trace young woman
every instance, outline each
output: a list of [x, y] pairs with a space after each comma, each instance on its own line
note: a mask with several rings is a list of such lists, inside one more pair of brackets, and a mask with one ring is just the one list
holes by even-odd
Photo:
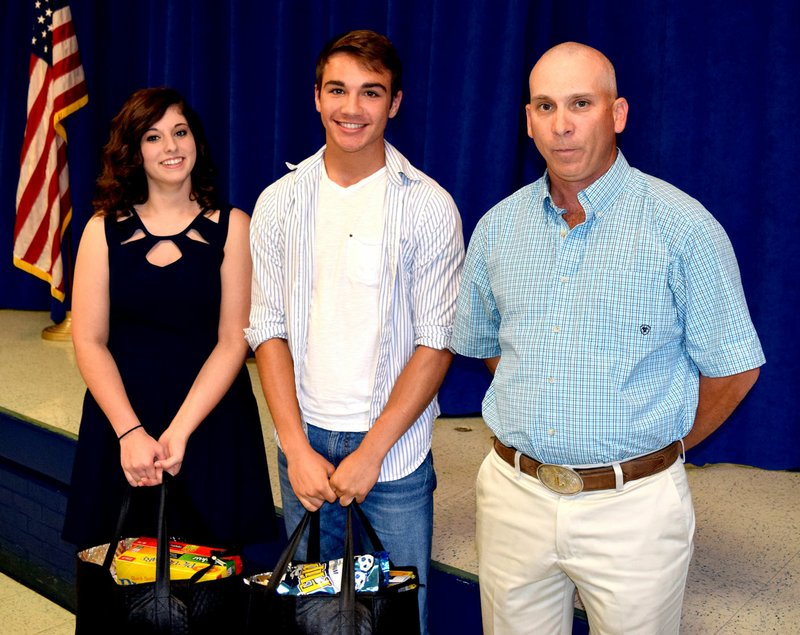
[[81, 549], [108, 541], [114, 530], [124, 487], [134, 486], [133, 519], [126, 535], [155, 534], [155, 496], [164, 471], [175, 476], [169, 508], [169, 533], [193, 542], [230, 547], [269, 541], [274, 535], [274, 510], [258, 409], [244, 363], [248, 347], [242, 333], [248, 322], [251, 268], [248, 238], [249, 218], [243, 211], [220, 205], [212, 182], [213, 170], [200, 120], [178, 93], [166, 87], [135, 91], [112, 122], [110, 139], [104, 149], [93, 216], [85, 227], [76, 261], [72, 304], [73, 337], [78, 367], [87, 385], [63, 537]]

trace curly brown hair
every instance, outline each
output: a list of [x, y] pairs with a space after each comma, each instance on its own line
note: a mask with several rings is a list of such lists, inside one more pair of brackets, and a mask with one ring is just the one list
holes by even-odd
[[177, 90], [166, 87], [138, 89], [126, 101], [117, 115], [112, 119], [109, 140], [102, 150], [102, 169], [96, 183], [96, 195], [92, 202], [93, 209], [100, 215], [113, 214], [117, 216], [127, 213], [133, 205], [145, 203], [148, 198], [148, 186], [141, 153], [141, 141], [146, 131], [162, 118], [169, 107], [177, 106], [186, 119], [195, 141], [197, 155], [196, 162], [191, 174], [192, 189], [191, 198], [199, 203], [202, 210], [213, 210], [219, 207], [214, 181], [216, 170], [210, 156], [206, 137], [199, 117]]

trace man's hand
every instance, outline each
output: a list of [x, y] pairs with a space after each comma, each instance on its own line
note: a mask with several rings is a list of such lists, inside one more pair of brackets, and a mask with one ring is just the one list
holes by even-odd
[[381, 460], [377, 460], [374, 454], [360, 447], [343, 459], [330, 478], [330, 486], [335, 494], [339, 499], [339, 503], [343, 506], [347, 506], [354, 500], [360, 505], [377, 481], [380, 473], [381, 465]]
[[335, 469], [333, 465], [309, 446], [307, 451], [292, 455], [291, 459], [287, 455], [287, 472], [293, 491], [303, 506], [309, 511], [315, 511], [320, 508], [325, 501], [332, 503], [336, 501], [337, 497], [330, 485], [329, 480]]

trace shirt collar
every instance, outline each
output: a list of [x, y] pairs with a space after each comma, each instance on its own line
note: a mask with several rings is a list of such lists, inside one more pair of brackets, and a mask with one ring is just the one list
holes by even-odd
[[385, 141], [387, 174], [392, 181], [399, 185], [403, 185], [403, 177], [412, 181], [420, 181], [421, 177], [419, 171], [395, 148], [389, 142]]
[[[578, 199], [585, 212], [587, 222], [591, 221], [597, 215], [601, 216], [612, 209], [613, 204], [625, 187], [632, 169], [619, 148], [616, 159], [608, 171], [586, 188], [578, 193]], [[541, 198], [545, 209], [556, 215], [557, 209], [550, 195], [548, 174], [546, 169], [544, 182], [546, 187], [542, 188]]]
[[[420, 174], [400, 152], [393, 146], [389, 142], [384, 140], [385, 148], [385, 159], [388, 178], [397, 185], [403, 185], [405, 179], [412, 181], [417, 181], [421, 180]], [[317, 152], [300, 163], [295, 165], [290, 163], [286, 163], [287, 167], [292, 170], [296, 171], [296, 178], [301, 179], [308, 173], [320, 168], [326, 146], [322, 146]]]

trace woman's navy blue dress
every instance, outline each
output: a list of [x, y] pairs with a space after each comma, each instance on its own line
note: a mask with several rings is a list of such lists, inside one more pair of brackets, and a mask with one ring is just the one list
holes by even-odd
[[[110, 325], [108, 347], [119, 369], [130, 403], [148, 433], [158, 439], [178, 410], [217, 341], [221, 291], [221, 269], [231, 210], [222, 208], [217, 216], [198, 215], [183, 232], [169, 237], [151, 235], [135, 212], [120, 221], [108, 215], [105, 225], [109, 261]], [[243, 365], [229, 391], [189, 438], [181, 470], [169, 491], [169, 535], [197, 544], [231, 547], [271, 541], [275, 536], [275, 517], [260, 419], [247, 368]], [[119, 442], [108, 420], [88, 390], [85, 397], [63, 534], [64, 539], [82, 548], [108, 542], [113, 535], [123, 491], [128, 485], [121, 470]], [[158, 488], [134, 488], [132, 519], [124, 535], [155, 535], [156, 513], [155, 501]], [[149, 252], [162, 240], [173, 242], [180, 252], [180, 258], [167, 266], [155, 266], [146, 259]]]

